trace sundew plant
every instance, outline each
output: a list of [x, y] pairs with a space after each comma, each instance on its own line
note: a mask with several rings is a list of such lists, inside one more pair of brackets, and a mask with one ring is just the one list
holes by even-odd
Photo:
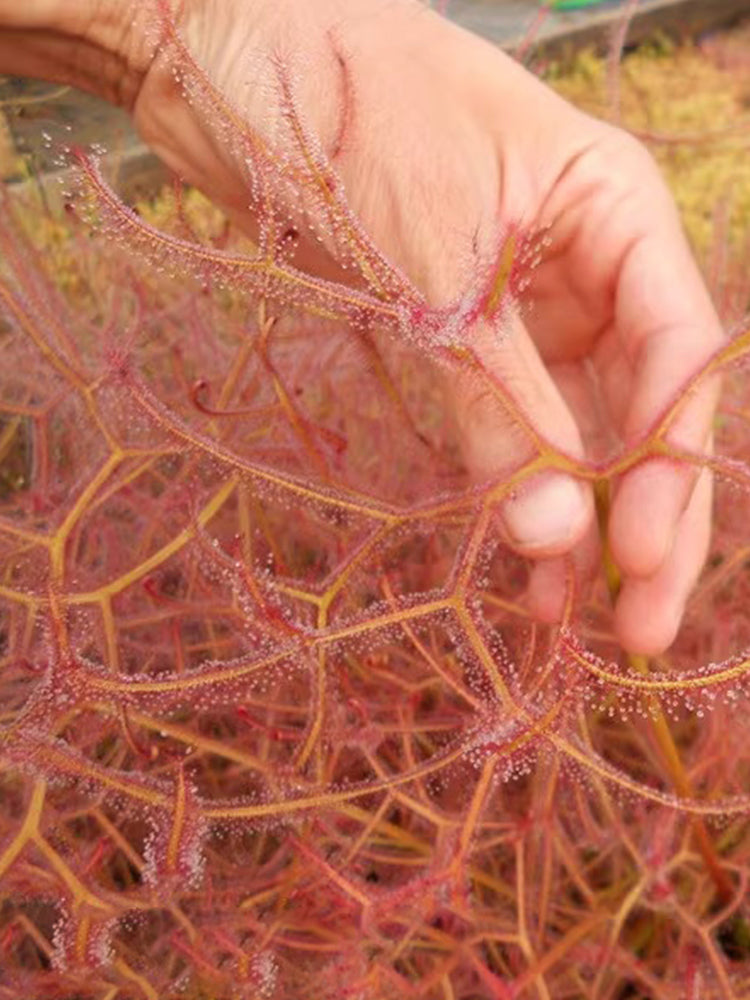
[[[210, 105], [245, 151], [260, 234], [251, 242], [176, 185], [149, 211], [127, 208], [92, 151], [69, 150], [76, 178], [63, 221], [48, 218], [37, 198], [3, 194], [0, 237], [0, 1000], [417, 1000], [683, 1000], [750, 996], [749, 831], [750, 561], [748, 518], [750, 423], [746, 369], [750, 332], [737, 318], [741, 276], [733, 277], [732, 324], [724, 344], [632, 450], [616, 449], [601, 461], [574, 460], [540, 437], [508, 386], [486, 372], [462, 334], [480, 316], [501, 328], [509, 309], [523, 307], [545, 235], [509, 230], [458, 306], [435, 310], [368, 239], [296, 106], [293, 82], [278, 64], [276, 98], [285, 112], [273, 144], [261, 142], [182, 50], [189, 98]], [[571, 561], [561, 622], [536, 622], [525, 597], [530, 566], [500, 542], [498, 505], [543, 470], [566, 470], [596, 489], [602, 520], [617, 475], [653, 456], [716, 474], [717, 492], [711, 553], [674, 647], [650, 662], [619, 649], [610, 624], [618, 576], [605, 551], [598, 580], [580, 580]], [[527, 442], [526, 455], [499, 480], [477, 484], [468, 477], [440, 386], [469, 373]], [[719, 374], [725, 385], [711, 457], [674, 450], [667, 435], [695, 385]], [[296, 266], [292, 250], [302, 225], [320, 219], [343, 280], [324, 280]], [[291, 190], [301, 208], [290, 220]]]

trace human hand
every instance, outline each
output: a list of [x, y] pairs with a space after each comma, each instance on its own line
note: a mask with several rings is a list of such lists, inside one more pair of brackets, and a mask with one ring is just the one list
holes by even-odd
[[[135, 7], [138, 22], [122, 43], [126, 64], [138, 67], [132, 114], [144, 137], [172, 168], [220, 202], [241, 226], [253, 230], [243, 150], [228, 140], [220, 116], [204, 103], [187, 101], [173, 75], [180, 43], [256, 134], [272, 142], [280, 110], [273, 96], [279, 59], [293, 79], [297, 106], [343, 183], [349, 205], [372, 239], [437, 308], [454, 302], [471, 282], [472, 265], [495, 249], [499, 226], [508, 224], [547, 234], [548, 244], [527, 293], [534, 308], [511, 316], [502, 332], [480, 322], [467, 336], [486, 367], [510, 392], [543, 440], [573, 458], [604, 453], [614, 441], [630, 447], [639, 441], [721, 341], [719, 325], [682, 233], [675, 208], [648, 154], [628, 136], [571, 108], [501, 52], [428, 11], [416, 0], [191, 0], [181, 6], [169, 41], [148, 21], [149, 10], [168, 15], [175, 5], [165, 2]], [[617, 485], [609, 522], [610, 546], [624, 576], [614, 618], [620, 642], [633, 651], [656, 653], [672, 642], [687, 596], [704, 560], [709, 538], [711, 478], [653, 459], [625, 471]], [[558, 614], [562, 554], [593, 551], [593, 506], [589, 488], [560, 473], [545, 473], [503, 506], [504, 527], [511, 544], [537, 561], [529, 594], [540, 616]], [[497, 477], [526, 457], [529, 445], [477, 383], [469, 379], [454, 383], [455, 405], [470, 466], [478, 478]], [[670, 442], [697, 453], [708, 447], [717, 386], [708, 383], [693, 394], [668, 432]], [[302, 238], [294, 260], [307, 269], [330, 275], [336, 266], [320, 247]], [[154, 52], [148, 38], [161, 40]]]

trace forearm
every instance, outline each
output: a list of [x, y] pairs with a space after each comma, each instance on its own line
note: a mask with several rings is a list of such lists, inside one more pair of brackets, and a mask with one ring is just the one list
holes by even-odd
[[133, 5], [130, 0], [0, 0], [0, 73], [37, 78], [74, 85], [129, 108], [133, 104], [148, 63], [144, 39], [133, 25], [135, 11], [144, 4]]

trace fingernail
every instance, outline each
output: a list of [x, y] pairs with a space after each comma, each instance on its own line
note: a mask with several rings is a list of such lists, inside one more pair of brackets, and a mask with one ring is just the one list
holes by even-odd
[[517, 497], [507, 502], [503, 513], [506, 526], [514, 542], [524, 548], [534, 549], [553, 548], [571, 542], [581, 531], [584, 520], [588, 517], [590, 505], [583, 491], [583, 487], [570, 477], [560, 473], [553, 473], [530, 483]]

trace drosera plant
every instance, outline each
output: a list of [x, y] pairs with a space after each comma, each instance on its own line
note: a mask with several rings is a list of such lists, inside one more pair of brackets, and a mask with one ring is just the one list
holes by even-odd
[[[504, 311], [522, 301], [539, 235], [507, 231], [462, 303], [437, 311], [370, 245], [296, 110], [293, 88], [279, 66], [278, 94], [287, 111], [280, 159], [232, 117], [227, 122], [251, 151], [261, 229], [253, 243], [205, 214], [177, 187], [154, 209], [125, 207], [90, 152], [73, 150], [81, 187], [69, 203], [65, 242], [49, 269], [38, 205], [2, 196], [0, 452], [0, 998], [227, 998], [423, 998], [433, 1000], [742, 998], [750, 993], [750, 956], [745, 909], [750, 865], [747, 714], [750, 637], [747, 565], [748, 410], [745, 371], [750, 333], [741, 323], [633, 450], [616, 452], [601, 462], [574, 461], [540, 438], [508, 388], [484, 370], [462, 333], [480, 314], [501, 326]], [[610, 603], [618, 582], [606, 555], [599, 580], [583, 581], [569, 566], [562, 622], [536, 622], [525, 599], [529, 566], [499, 541], [497, 505], [539, 470], [562, 468], [596, 487], [605, 521], [607, 489], [624, 470], [650, 456], [714, 471], [718, 481], [713, 549], [674, 648], [648, 664], [631, 659], [612, 637]], [[495, 482], [470, 483], [438, 385], [446, 372], [479, 378], [528, 441], [528, 455]], [[290, 219], [269, 197], [280, 177], [294, 185], [347, 270], [347, 282], [323, 281], [296, 268], [289, 249], [306, 217]], [[666, 435], [696, 383], [719, 373], [726, 383], [713, 456], [677, 453]], [[187, 84], [220, 115], [230, 113], [195, 66]]]

